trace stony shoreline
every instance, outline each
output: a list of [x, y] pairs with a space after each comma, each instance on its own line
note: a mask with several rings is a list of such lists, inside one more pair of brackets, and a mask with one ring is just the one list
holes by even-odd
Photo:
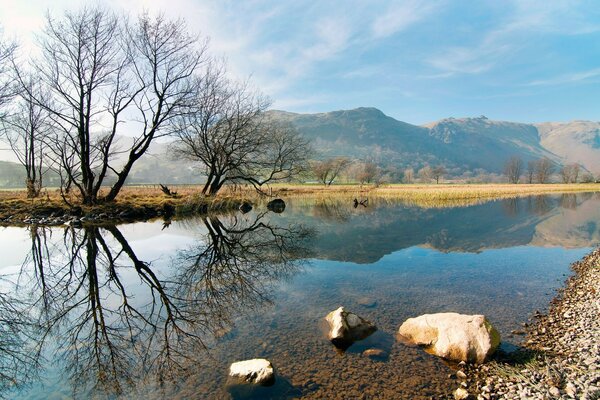
[[530, 323], [524, 325], [525, 336], [520, 348], [510, 353], [499, 352], [490, 362], [480, 365], [461, 365], [457, 375], [461, 382], [461, 386], [455, 394], [455, 398], [500, 399], [600, 399], [600, 249], [596, 249], [581, 260], [571, 265], [575, 273], [566, 282], [564, 287], [551, 303], [548, 314], [535, 313]]

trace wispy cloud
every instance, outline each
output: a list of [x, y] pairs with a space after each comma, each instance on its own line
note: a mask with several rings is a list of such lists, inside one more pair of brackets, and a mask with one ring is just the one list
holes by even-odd
[[481, 38], [469, 46], [460, 46], [450, 47], [428, 58], [428, 63], [434, 67], [442, 71], [467, 74], [477, 74], [488, 71], [500, 65], [513, 55], [525, 47], [526, 42], [524, 38], [533, 38], [545, 35], [573, 35], [591, 33], [600, 30], [600, 24], [589, 21], [590, 17], [579, 8], [575, 7], [572, 1], [515, 0], [505, 3], [510, 11], [507, 16], [497, 19], [496, 23], [487, 31], [479, 33]]
[[439, 6], [438, 2], [431, 1], [409, 0], [411, 1], [395, 2], [389, 5], [385, 12], [375, 18], [371, 25], [371, 32], [373, 37], [378, 39], [387, 37], [406, 29], [424, 18]]
[[524, 85], [526, 86], [548, 86], [568, 84], [584, 82], [588, 82], [596, 78], [600, 78], [600, 68], [596, 68], [586, 71], [585, 71], [560, 75], [552, 78], [539, 80], [534, 80]]

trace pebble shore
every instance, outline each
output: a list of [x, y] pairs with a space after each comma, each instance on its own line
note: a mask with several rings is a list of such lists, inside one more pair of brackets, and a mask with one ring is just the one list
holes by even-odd
[[456, 399], [574, 399], [589, 400], [600, 399], [600, 249], [596, 249], [580, 261], [573, 264], [574, 275], [568, 279], [563, 289], [551, 303], [548, 314], [536, 313], [529, 324], [524, 324], [523, 332], [515, 331], [516, 334], [525, 333], [524, 339], [519, 350], [509, 353], [499, 353], [490, 362], [480, 365], [461, 365], [457, 375], [462, 385], [453, 393]]

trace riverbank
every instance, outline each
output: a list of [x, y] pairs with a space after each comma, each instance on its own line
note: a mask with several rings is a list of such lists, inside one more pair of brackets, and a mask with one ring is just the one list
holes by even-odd
[[465, 366], [462, 385], [474, 398], [481, 399], [600, 399], [600, 249], [596, 249], [582, 260], [571, 265], [575, 274], [567, 280], [566, 285], [552, 302], [547, 314], [536, 313], [531, 323], [526, 325], [523, 332], [515, 331], [516, 334], [526, 333], [521, 348], [513, 353], [506, 354], [500, 353], [489, 363], [477, 366]]
[[426, 208], [471, 205], [495, 199], [504, 199], [535, 195], [556, 194], [566, 194], [600, 192], [600, 184], [547, 184], [543, 185], [485, 184], [464, 185], [466, 184], [412, 185], [397, 184], [376, 186], [372, 185], [300, 185], [280, 184], [269, 187], [267, 196], [260, 196], [250, 187], [228, 188], [215, 197], [205, 197], [200, 194], [201, 187], [195, 186], [180, 186], [170, 188], [178, 193], [173, 196], [166, 195], [157, 186], [135, 187], [125, 187], [116, 201], [92, 206], [79, 206], [76, 196], [70, 199], [71, 206], [64, 201], [56, 189], [45, 190], [39, 198], [27, 199], [25, 190], [0, 190], [0, 225], [36, 224], [57, 225], [70, 221], [74, 218], [82, 221], [103, 222], [135, 221], [146, 220], [158, 217], [178, 218], [190, 215], [237, 210], [243, 202], [257, 203], [273, 197], [288, 198], [308, 198], [312, 200], [333, 199], [342, 199], [351, 202], [355, 197], [362, 201], [373, 198], [397, 201]]

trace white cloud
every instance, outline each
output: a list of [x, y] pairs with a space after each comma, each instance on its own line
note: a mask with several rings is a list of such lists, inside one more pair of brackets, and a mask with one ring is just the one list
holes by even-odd
[[574, 83], [583, 82], [589, 81], [594, 79], [600, 77], [600, 68], [591, 69], [591, 70], [574, 73], [559, 75], [552, 78], [540, 80], [535, 80], [528, 83], [524, 86], [548, 86], [566, 84]]
[[510, 11], [506, 19], [499, 18], [497, 23], [489, 30], [480, 34], [481, 38], [470, 46], [450, 47], [427, 59], [428, 63], [439, 70], [447, 72], [469, 74], [477, 74], [491, 70], [501, 64], [526, 46], [528, 40], [537, 36], [548, 35], [571, 35], [591, 33], [600, 30], [600, 24], [589, 22], [589, 18], [576, 7], [572, 1], [520, 0], [514, 0], [505, 4]]
[[375, 18], [371, 25], [371, 31], [374, 38], [384, 38], [406, 29], [410, 26], [421, 20], [434, 10], [437, 5], [432, 1], [428, 1], [410, 0], [412, 1], [395, 2], [389, 6], [385, 13]]

